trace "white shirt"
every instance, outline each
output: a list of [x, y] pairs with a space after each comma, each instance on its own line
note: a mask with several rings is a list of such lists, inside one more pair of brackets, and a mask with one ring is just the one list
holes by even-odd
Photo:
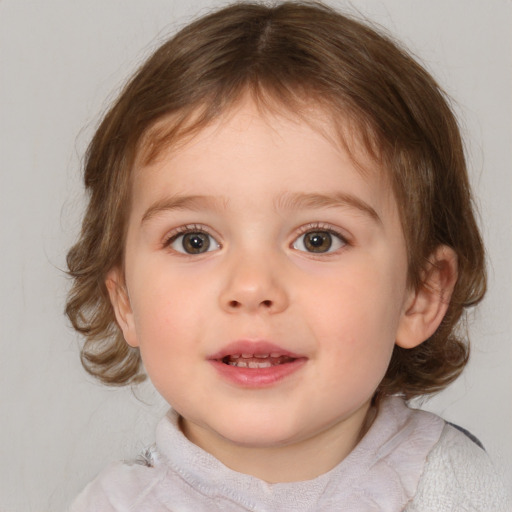
[[151, 512], [239, 512], [243, 511], [268, 512], [344, 511], [349, 512], [440, 512], [448, 511], [489, 512], [511, 512], [512, 508], [503, 485], [486, 453], [466, 436], [434, 414], [408, 408], [400, 398], [394, 397], [382, 401], [377, 416], [370, 429], [351, 453], [332, 470], [312, 480], [301, 482], [270, 484], [251, 476], [235, 472], [185, 438], [178, 426], [178, 415], [172, 411], [159, 423], [156, 433], [156, 445], [147, 452], [145, 461], [137, 463], [116, 463], [109, 466], [82, 492], [71, 508], [71, 512], [126, 512], [130, 511]]

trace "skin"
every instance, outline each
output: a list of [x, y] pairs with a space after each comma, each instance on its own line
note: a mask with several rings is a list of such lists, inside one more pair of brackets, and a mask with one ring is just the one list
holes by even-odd
[[[158, 391], [182, 416], [182, 430], [188, 438], [233, 469], [274, 483], [310, 479], [332, 469], [355, 447], [371, 417], [370, 401], [388, 366], [395, 343], [411, 349], [433, 333], [443, 317], [456, 275], [456, 257], [443, 246], [433, 256], [439, 267], [427, 275], [431, 286], [416, 290], [408, 289], [406, 246], [395, 201], [384, 173], [358, 154], [368, 173], [357, 169], [320, 110], [314, 111], [315, 127], [288, 115], [264, 114], [247, 99], [174, 151], [164, 151], [155, 163], [134, 172], [132, 207], [128, 224], [124, 269], [112, 269], [106, 282], [126, 343], [139, 348], [148, 374]], [[243, 387], [223, 378], [208, 358], [239, 339], [248, 342], [267, 341], [303, 357], [305, 363], [285, 378], [264, 387]], [[186, 254], [182, 227], [200, 234], [211, 243], [207, 252]], [[332, 245], [326, 252], [311, 252], [304, 243], [311, 232], [330, 233]]]

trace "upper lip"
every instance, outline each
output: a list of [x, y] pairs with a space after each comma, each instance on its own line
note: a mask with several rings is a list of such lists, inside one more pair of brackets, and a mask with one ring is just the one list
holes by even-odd
[[209, 360], [221, 360], [229, 356], [246, 354], [255, 355], [274, 355], [275, 357], [282, 356], [288, 357], [292, 359], [304, 358], [304, 355], [297, 354], [283, 348], [271, 342], [260, 340], [256, 341], [244, 340], [239, 340], [230, 343], [217, 352], [208, 357]]

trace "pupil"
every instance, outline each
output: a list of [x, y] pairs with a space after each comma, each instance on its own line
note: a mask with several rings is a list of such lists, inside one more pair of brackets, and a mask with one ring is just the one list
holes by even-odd
[[201, 233], [189, 233], [184, 236], [183, 241], [183, 245], [186, 252], [192, 254], [196, 254], [206, 252], [208, 249], [210, 244], [209, 240], [208, 235]]
[[305, 244], [306, 248], [310, 251], [319, 253], [328, 251], [332, 244], [332, 240], [331, 235], [327, 232], [312, 232], [307, 234], [305, 238]]

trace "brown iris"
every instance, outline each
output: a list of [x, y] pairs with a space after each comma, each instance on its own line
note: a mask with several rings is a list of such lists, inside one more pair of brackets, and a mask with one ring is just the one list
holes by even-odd
[[330, 233], [325, 231], [313, 231], [305, 234], [304, 237], [304, 245], [307, 250], [311, 252], [319, 253], [323, 253], [328, 251], [331, 247], [332, 243], [332, 238]]
[[210, 244], [210, 240], [208, 235], [204, 233], [198, 232], [194, 232], [183, 235], [182, 244], [185, 251], [189, 254], [198, 254], [203, 253], [208, 251]]

